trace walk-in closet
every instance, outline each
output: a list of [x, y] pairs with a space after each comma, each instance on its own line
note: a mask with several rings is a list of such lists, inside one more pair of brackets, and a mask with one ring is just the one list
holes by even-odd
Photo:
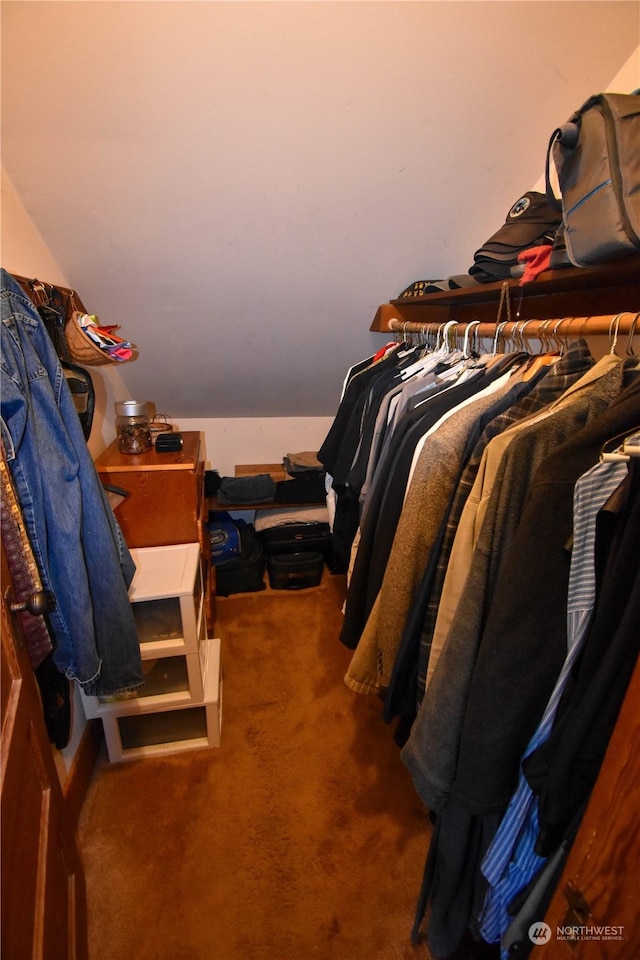
[[2, 561], [1, 950], [4, 960], [620, 960], [640, 957], [639, 717], [640, 183], [640, 3], [621, 0], [522, 2], [415, 0], [84, 0], [0, 0], [2, 79], [0, 449]]

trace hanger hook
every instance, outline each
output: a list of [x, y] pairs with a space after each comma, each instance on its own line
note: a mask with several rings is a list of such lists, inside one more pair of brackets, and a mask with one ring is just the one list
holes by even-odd
[[444, 326], [444, 334], [445, 338], [448, 337], [450, 330], [458, 326], [458, 322], [455, 318], [446, 322]]
[[621, 312], [612, 318], [609, 328], [610, 350], [610, 355], [615, 355], [616, 351], [620, 321], [623, 314]]
[[532, 319], [528, 319], [521, 322], [519, 329], [520, 344], [519, 345], [523, 352], [527, 352], [526, 337], [526, 329], [528, 325], [532, 322]]
[[563, 321], [563, 318], [561, 318], [556, 321], [553, 328], [552, 335], [555, 341], [556, 349], [557, 347], [558, 352], [562, 352], [564, 345], [561, 340], [559, 334], [559, 329]]
[[468, 323], [465, 330], [464, 334], [463, 347], [463, 354], [467, 359], [470, 355], [469, 350], [469, 344], [470, 336], [471, 332], [475, 330], [480, 324], [480, 320], [473, 320]]
[[547, 319], [542, 322], [541, 327], [542, 340], [544, 351], [548, 353], [551, 352], [552, 344], [547, 331], [552, 321], [551, 319]]
[[640, 316], [640, 312], [637, 312], [631, 321], [627, 345], [626, 352], [628, 356], [632, 357], [636, 356], [635, 352], [633, 348], [633, 339], [634, 339], [637, 322]]
[[497, 324], [493, 345], [493, 355], [495, 356], [497, 352], [499, 340], [502, 334], [502, 332], [508, 321], [503, 321]]
[[579, 339], [583, 339], [584, 337], [585, 330], [591, 317], [591, 315], [583, 318], [583, 322], [579, 334]]

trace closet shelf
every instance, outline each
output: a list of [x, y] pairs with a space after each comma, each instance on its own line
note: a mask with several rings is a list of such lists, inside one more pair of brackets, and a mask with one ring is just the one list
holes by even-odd
[[[548, 319], [566, 317], [585, 317], [624, 312], [636, 313], [640, 308], [640, 257], [630, 257], [624, 260], [587, 268], [568, 268], [543, 272], [533, 281], [522, 286], [516, 279], [409, 298], [394, 299], [380, 306], [370, 327], [371, 331], [387, 333], [392, 330], [391, 321], [438, 324], [453, 320], [463, 323], [479, 320], [485, 323], [496, 323], [504, 283], [508, 284], [512, 320]], [[507, 314], [504, 308], [500, 320], [507, 320]]]
[[[275, 501], [256, 503], [240, 503], [236, 504], [220, 503], [216, 495], [210, 495], [208, 499], [208, 511], [259, 511], [273, 509], [283, 510], [297, 508], [304, 508], [320, 506], [325, 506], [326, 501], [320, 501], [313, 503], [302, 503], [298, 501], [285, 502]], [[247, 464], [235, 465], [234, 477], [248, 477], [268, 473], [275, 482], [279, 482], [291, 479], [284, 468], [282, 462], [276, 463]]]

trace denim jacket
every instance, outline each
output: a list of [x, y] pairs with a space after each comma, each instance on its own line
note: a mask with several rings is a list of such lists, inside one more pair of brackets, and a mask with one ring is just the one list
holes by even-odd
[[1, 350], [0, 371], [1, 429], [8, 462], [45, 591], [52, 592], [56, 607], [46, 616], [54, 642], [53, 662], [64, 675], [79, 682], [87, 694], [102, 696], [133, 692], [144, 684], [139, 643], [127, 590], [136, 569], [98, 477], [85, 440], [78, 414], [55, 349], [34, 305], [11, 275], [1, 270]]

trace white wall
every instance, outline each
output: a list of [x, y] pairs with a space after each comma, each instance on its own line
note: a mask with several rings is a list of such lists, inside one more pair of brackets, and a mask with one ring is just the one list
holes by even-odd
[[[209, 467], [232, 477], [236, 463], [279, 462], [286, 453], [318, 449], [331, 424], [331, 417], [289, 417], [285, 418], [174, 418], [178, 428], [185, 430], [200, 430], [204, 433]], [[71, 286], [27, 213], [7, 173], [2, 168], [2, 188], [0, 254], [2, 266], [10, 272], [64, 286]], [[125, 380], [126, 369], [93, 366], [90, 371], [96, 392], [96, 409], [89, 447], [95, 458], [115, 437], [113, 403], [130, 396]], [[160, 411], [170, 416], [175, 412], [170, 404], [169, 409]], [[140, 398], [154, 401], [154, 396]], [[88, 310], [92, 309], [90, 302], [85, 304]], [[83, 290], [77, 293], [83, 298]]]
[[638, 4], [622, 2], [306, 2], [17, 2], [2, 3], [2, 160], [27, 211], [71, 284], [104, 322], [115, 322], [139, 346], [140, 359], [121, 372], [130, 394], [153, 401], [176, 418], [286, 418], [330, 416], [346, 364], [362, 355], [371, 345], [370, 322], [377, 306], [414, 281], [466, 271], [478, 246], [497, 229], [515, 199], [541, 174], [548, 135], [588, 95], [602, 88], [638, 44]]
[[[330, 426], [332, 417], [255, 417], [251, 418], [179, 417], [169, 402], [164, 412], [175, 419], [179, 428], [186, 430], [200, 430], [204, 433], [209, 467], [217, 470], [223, 475], [233, 475], [235, 464], [279, 462], [285, 453], [318, 449]], [[40, 277], [54, 283], [70, 284], [36, 229], [3, 167], [2, 172], [2, 213], [1, 254], [2, 265], [7, 269], [23, 275]], [[95, 456], [114, 438], [113, 402], [131, 395], [126, 383], [127, 370], [93, 368], [92, 373], [98, 396], [95, 424], [89, 445]], [[640, 87], [640, 46], [638, 46], [605, 88], [610, 91], [629, 92]], [[386, 337], [382, 335], [364, 335], [373, 315], [372, 311], [359, 319], [363, 332], [361, 352], [363, 357], [371, 345], [378, 346]], [[359, 357], [355, 351], [341, 362], [340, 372]], [[287, 382], [273, 384], [274, 392], [287, 392]], [[544, 190], [544, 178], [540, 177], [531, 189]], [[313, 331], [308, 331], [309, 344], [313, 344]], [[339, 390], [336, 389], [334, 413], [337, 407]], [[389, 299], [397, 291], [388, 290]], [[154, 392], [146, 399], [155, 400]]]
[[236, 464], [252, 464], [281, 463], [285, 454], [306, 451], [317, 452], [331, 425], [333, 417], [307, 417], [303, 418], [270, 418], [192, 419], [184, 418], [177, 422], [179, 428], [185, 430], [199, 430], [204, 432], [208, 466], [216, 470], [223, 476], [233, 476]]
[[[1, 218], [0, 251], [2, 266], [11, 273], [30, 278], [37, 278], [50, 283], [68, 287], [69, 283], [51, 251], [45, 243], [28, 214], [9, 177], [3, 166], [1, 178]], [[119, 369], [105, 366], [90, 368], [96, 396], [96, 406], [89, 448], [96, 457], [115, 435], [112, 412], [114, 401], [128, 396], [128, 389], [123, 382]], [[77, 291], [81, 299], [83, 291]], [[90, 311], [91, 305], [85, 304]]]

